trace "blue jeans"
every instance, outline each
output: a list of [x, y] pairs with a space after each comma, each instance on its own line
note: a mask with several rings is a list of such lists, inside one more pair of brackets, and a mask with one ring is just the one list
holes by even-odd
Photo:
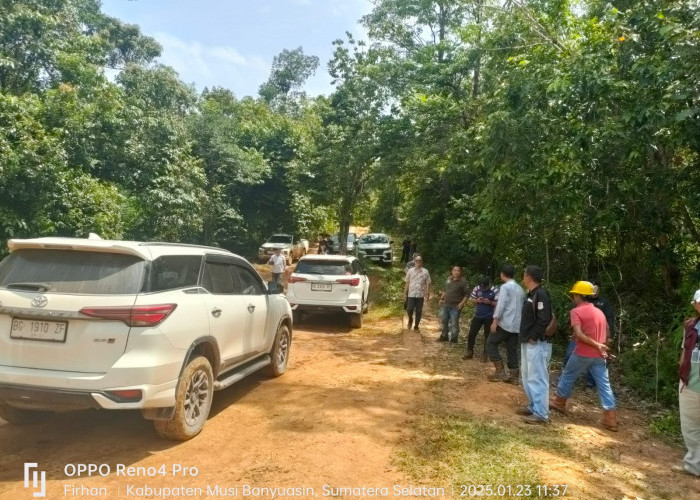
[[543, 420], [548, 420], [549, 404], [549, 372], [548, 368], [552, 353], [552, 344], [545, 341], [539, 341], [534, 344], [527, 342], [521, 344], [521, 374], [522, 384], [529, 403], [528, 407], [532, 414]]
[[461, 313], [461, 310], [456, 307], [444, 305], [443, 308], [441, 317], [442, 323], [442, 330], [441, 337], [446, 338], [455, 342], [458, 340], [459, 332], [459, 321]]
[[[563, 366], [566, 366], [567, 363], [574, 351], [576, 344], [574, 340], [571, 340], [568, 345], [567, 348], [563, 363]], [[596, 386], [591, 370], [588, 370], [586, 376], [586, 386], [590, 388], [595, 388]]]
[[587, 370], [591, 372], [596, 385], [600, 400], [601, 405], [604, 410], [614, 410], [616, 407], [615, 397], [612, 391], [609, 381], [609, 376], [606, 361], [602, 358], [584, 357], [573, 353], [565, 366], [558, 383], [556, 394], [560, 397], [568, 399], [572, 393], [576, 380]]

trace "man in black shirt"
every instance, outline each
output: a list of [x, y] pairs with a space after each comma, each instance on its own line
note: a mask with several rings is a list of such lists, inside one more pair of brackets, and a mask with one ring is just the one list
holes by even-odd
[[544, 424], [548, 422], [549, 400], [549, 373], [548, 368], [552, 352], [552, 345], [548, 340], [545, 333], [552, 317], [551, 304], [548, 292], [541, 288], [543, 273], [540, 267], [531, 265], [526, 268], [523, 277], [523, 283], [527, 289], [528, 293], [522, 309], [519, 338], [521, 343], [521, 378], [525, 393], [528, 398], [528, 406], [517, 411], [522, 415], [525, 422], [532, 424]]
[[411, 241], [409, 237], [407, 235], [402, 242], [402, 254], [400, 262], [404, 262], [408, 263], [410, 259], [410, 251]]

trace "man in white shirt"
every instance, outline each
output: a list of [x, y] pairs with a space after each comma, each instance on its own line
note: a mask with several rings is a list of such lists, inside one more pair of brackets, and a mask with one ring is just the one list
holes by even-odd
[[267, 263], [272, 265], [272, 280], [275, 282], [280, 283], [282, 274], [285, 272], [286, 266], [286, 258], [281, 254], [281, 250], [279, 247], [275, 252], [270, 258]]
[[414, 310], [416, 318], [414, 330], [418, 331], [421, 318], [424, 301], [430, 299], [430, 290], [431, 280], [429, 272], [422, 266], [423, 262], [422, 258], [419, 254], [415, 254], [414, 259], [414, 267], [408, 270], [405, 277], [404, 300], [409, 320], [408, 325], [409, 330], [413, 325], [413, 316]]

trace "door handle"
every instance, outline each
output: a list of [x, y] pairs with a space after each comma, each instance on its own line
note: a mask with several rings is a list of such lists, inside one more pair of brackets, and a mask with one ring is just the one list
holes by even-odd
[[247, 308], [248, 310], [248, 312], [253, 313], [253, 310], [254, 312], [256, 306], [252, 304], [249, 304]]
[[211, 313], [214, 317], [218, 318], [221, 314], [222, 313], [222, 309], [216, 307], [212, 309]]

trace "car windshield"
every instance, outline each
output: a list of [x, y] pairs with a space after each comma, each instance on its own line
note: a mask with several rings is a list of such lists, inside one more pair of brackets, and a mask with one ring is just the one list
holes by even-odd
[[382, 234], [369, 234], [360, 238], [359, 243], [365, 244], [388, 243], [390, 242], [387, 236]]
[[327, 275], [348, 275], [352, 274], [352, 268], [351, 263], [347, 261], [327, 260], [301, 260], [297, 265], [294, 272], [300, 274]]
[[138, 294], [142, 288], [145, 265], [145, 261], [137, 256], [112, 253], [69, 250], [23, 249], [12, 253], [0, 263], [0, 287], [16, 289], [33, 289], [38, 291], [83, 294]]
[[288, 235], [273, 235], [268, 239], [268, 243], [291, 243], [292, 241], [292, 237]]

